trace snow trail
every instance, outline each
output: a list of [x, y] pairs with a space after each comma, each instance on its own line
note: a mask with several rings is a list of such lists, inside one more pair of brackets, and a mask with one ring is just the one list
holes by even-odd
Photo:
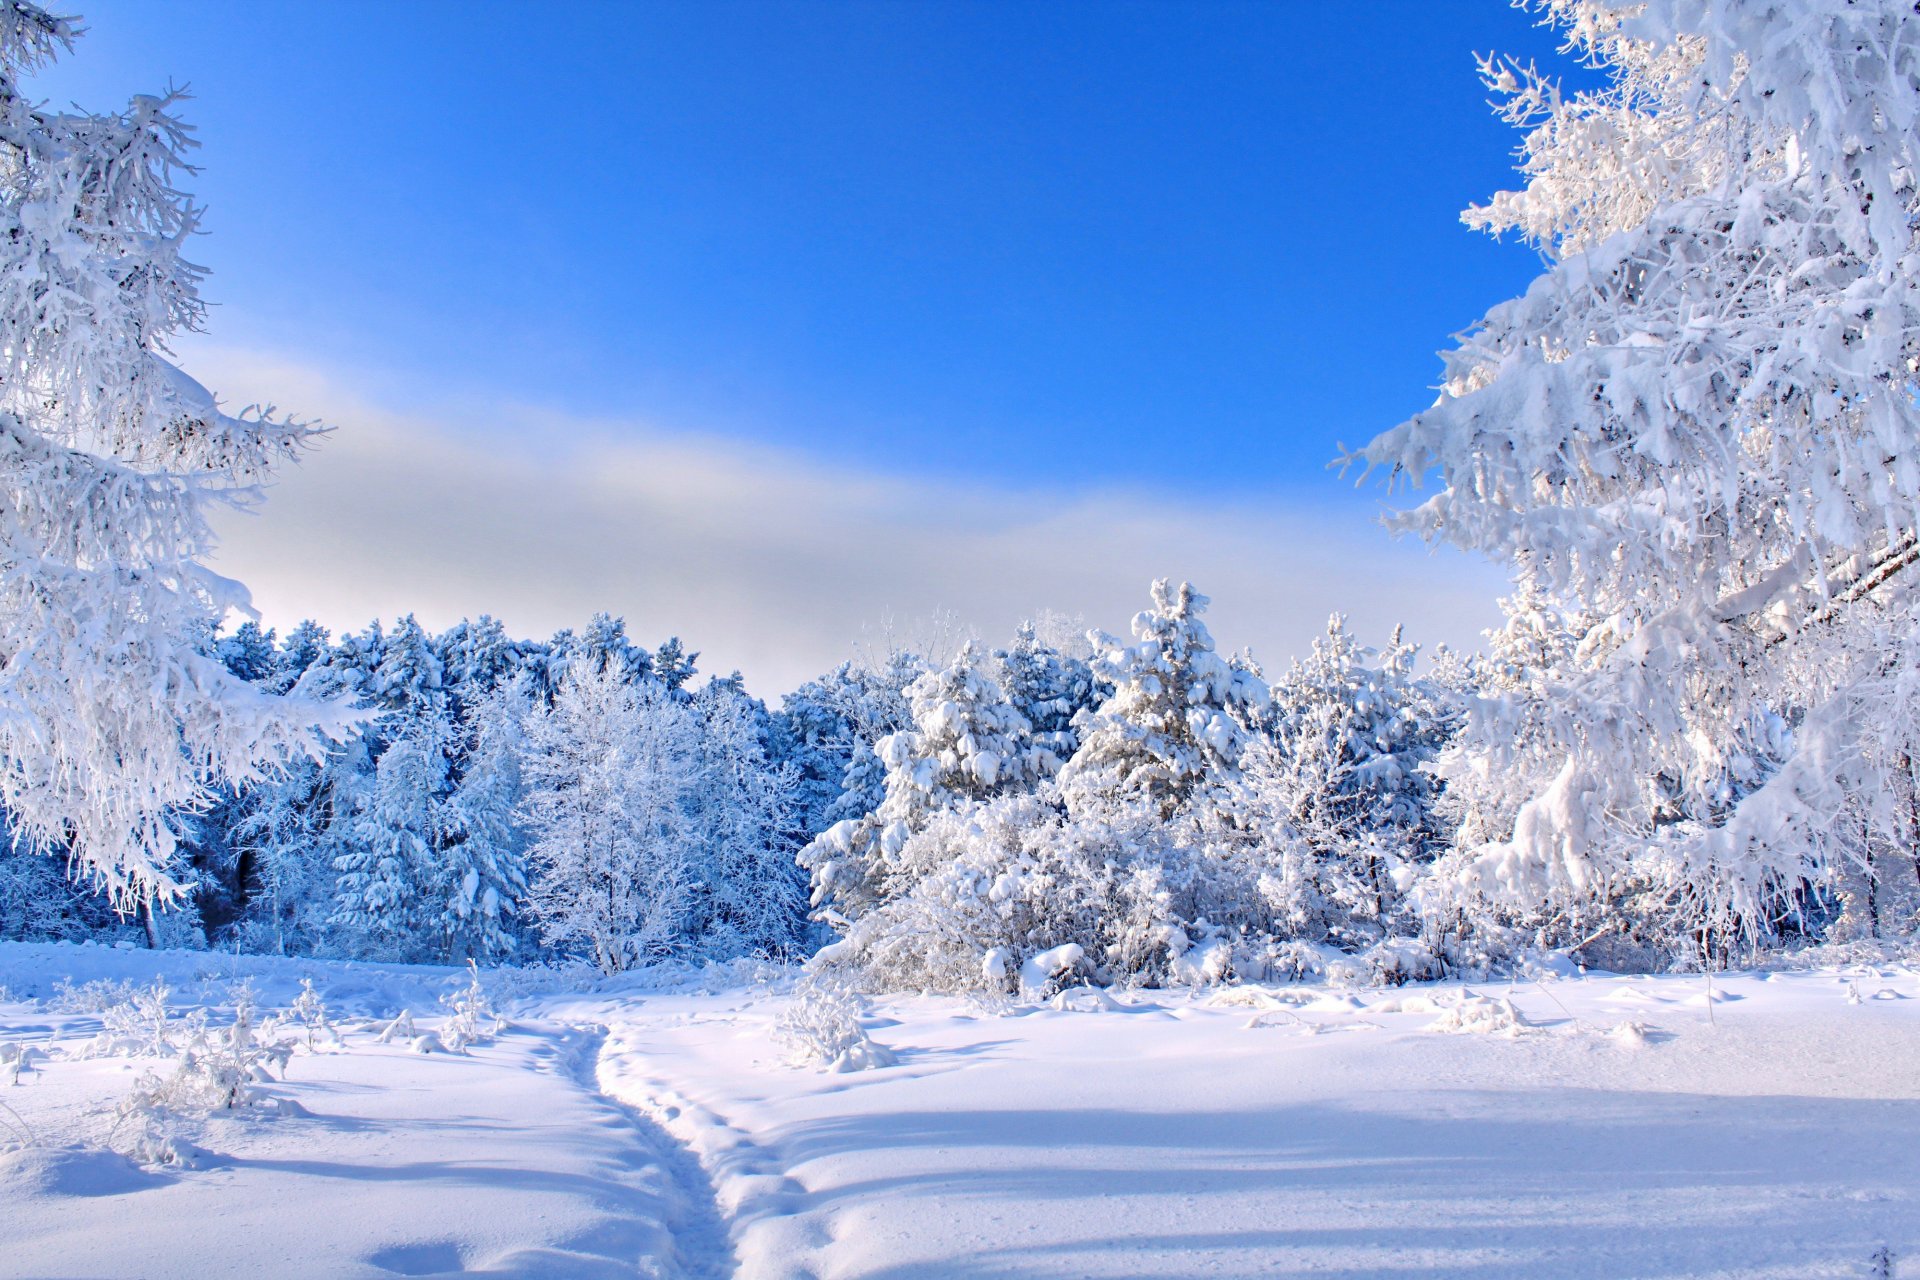
[[1861, 1276], [1884, 1253], [1892, 1276], [1920, 1274], [1920, 975], [1894, 971], [1724, 976], [1708, 1003], [1699, 977], [1565, 981], [1493, 995], [1453, 984], [1362, 992], [1244, 988], [1195, 997], [1170, 993], [985, 1012], [948, 999], [890, 998], [866, 1022], [899, 1065], [842, 1075], [789, 1067], [768, 1036], [785, 997], [740, 993], [649, 997], [645, 1009], [613, 1014], [599, 1074], [606, 1091], [651, 1115], [700, 1158], [730, 1224], [741, 1280], [940, 1277], [1151, 1277], [1420, 1274], [1493, 1280], [1635, 1275], [1805, 1277]]
[[578, 1034], [568, 1061], [578, 1083], [606, 1101], [634, 1128], [671, 1182], [673, 1213], [667, 1222], [671, 1235], [669, 1259], [676, 1269], [668, 1273], [686, 1280], [729, 1280], [738, 1270], [727, 1220], [721, 1209], [713, 1182], [699, 1158], [657, 1119], [654, 1109], [629, 1102], [612, 1083], [606, 1048], [610, 1032], [605, 1025], [597, 1025]]
[[[363, 1278], [466, 1274], [596, 1278], [629, 1275], [658, 1280], [725, 1280], [734, 1270], [723, 1225], [693, 1161], [666, 1133], [600, 1091], [595, 1076], [604, 1033], [528, 1009], [460, 1054], [414, 1051], [411, 1038], [379, 1039], [397, 1009], [409, 1009], [428, 1044], [446, 1027], [440, 997], [464, 977], [451, 971], [214, 955], [0, 944], [0, 1028], [0, 1046], [36, 1050], [16, 1084], [0, 1078], [0, 1275], [197, 1280], [208, 1275]], [[260, 1089], [284, 1104], [181, 1119], [193, 1167], [139, 1166], [112, 1149], [113, 1108], [144, 1071], [170, 1072], [179, 1060], [88, 1053], [102, 1015], [47, 991], [50, 973], [85, 982], [169, 982], [173, 1018], [204, 1008], [217, 1026], [236, 977], [256, 981], [264, 1008], [286, 1008], [303, 977], [316, 978], [345, 1043], [324, 1036]]]

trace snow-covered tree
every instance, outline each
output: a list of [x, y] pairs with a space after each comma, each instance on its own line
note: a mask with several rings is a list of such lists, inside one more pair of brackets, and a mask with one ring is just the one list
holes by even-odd
[[907, 839], [934, 815], [1030, 785], [1048, 772], [1045, 756], [1033, 746], [1029, 722], [1015, 710], [994, 678], [985, 656], [969, 641], [950, 666], [921, 675], [905, 690], [912, 726], [887, 735], [874, 745], [874, 754], [885, 767], [884, 797], [872, 813], [838, 822], [801, 851], [801, 861], [813, 874], [813, 901], [849, 918], [904, 891], [915, 872], [897, 861]]
[[688, 696], [686, 687], [697, 672], [698, 653], [687, 651], [677, 637], [668, 637], [653, 656], [653, 674], [670, 692], [683, 697]]
[[1545, 697], [1477, 706], [1464, 749], [1496, 762], [1528, 716], [1530, 795], [1517, 806], [1510, 831], [1462, 854], [1454, 871], [1462, 885], [1508, 907], [1567, 918], [1631, 882], [1653, 887], [1672, 910], [1676, 933], [1708, 951], [1767, 934], [1793, 906], [1802, 883], [1827, 881], [1844, 865], [1913, 879], [1916, 649], [1916, 565], [1920, 565], [1920, 242], [1920, 92], [1920, 27], [1907, 0], [1651, 0], [1635, 5], [1548, 0], [1574, 51], [1609, 76], [1600, 90], [1567, 95], [1528, 68], [1489, 60], [1484, 74], [1524, 129], [1523, 187], [1467, 214], [1484, 229], [1517, 232], [1549, 255], [1548, 271], [1521, 297], [1494, 308], [1451, 354], [1438, 403], [1366, 446], [1365, 461], [1415, 479], [1437, 471], [1440, 489], [1400, 525], [1510, 559], [1521, 579], [1584, 626]]
[[811, 839], [832, 824], [825, 815], [843, 793], [843, 783], [857, 740], [851, 723], [843, 711], [832, 681], [849, 667], [844, 666], [832, 674], [807, 682], [784, 698], [772, 721], [768, 752], [772, 760], [794, 770], [796, 793], [795, 829], [805, 839]]
[[120, 905], [178, 898], [182, 885], [169, 870], [182, 820], [220, 783], [249, 783], [317, 748], [316, 729], [338, 733], [349, 718], [326, 706], [275, 699], [232, 674], [200, 644], [229, 609], [246, 607], [243, 589], [206, 569], [209, 507], [246, 501], [273, 466], [313, 438], [314, 428], [257, 411], [233, 417], [164, 357], [169, 337], [201, 326], [200, 270], [181, 256], [199, 216], [180, 184], [192, 138], [173, 111], [179, 95], [139, 96], [120, 114], [58, 114], [36, 107], [20, 80], [71, 44], [76, 28], [25, 0], [0, 9], [0, 447], [0, 651], [0, 796], [27, 844], [66, 856]]
[[905, 690], [928, 669], [919, 655], [895, 648], [877, 668], [849, 662], [807, 684], [784, 700], [783, 713], [775, 727], [783, 758], [799, 766], [807, 817], [806, 834], [811, 838], [844, 821], [857, 821], [874, 811], [884, 799], [886, 768], [873, 749], [882, 738], [910, 726], [912, 717]]
[[533, 877], [528, 905], [547, 945], [582, 952], [609, 974], [672, 952], [682, 945], [696, 878], [689, 817], [697, 779], [698, 727], [691, 711], [655, 679], [626, 683], [611, 664], [592, 670], [570, 668], [550, 707], [536, 709], [526, 722], [522, 820], [533, 838], [527, 854]]
[[507, 636], [501, 623], [487, 614], [473, 621], [462, 620], [437, 639], [435, 647], [440, 654], [444, 669], [444, 682], [449, 694], [452, 712], [456, 718], [464, 716], [469, 705], [481, 701], [515, 678], [521, 667], [522, 647]]
[[442, 714], [411, 717], [377, 760], [370, 789], [356, 816], [349, 843], [333, 862], [338, 876], [333, 924], [356, 954], [369, 958], [415, 961], [435, 959], [442, 921], [439, 907], [440, 851], [446, 839], [448, 775], [448, 728]]
[[1358, 645], [1337, 613], [1311, 651], [1274, 684], [1270, 734], [1258, 736], [1241, 756], [1246, 827], [1260, 854], [1259, 895], [1274, 912], [1273, 931], [1304, 941], [1354, 949], [1416, 926], [1406, 915], [1407, 892], [1443, 843], [1442, 823], [1435, 812], [1438, 786], [1428, 769], [1459, 723], [1458, 695], [1414, 674], [1415, 649], [1395, 632], [1385, 649], [1377, 652]]
[[1046, 754], [1040, 764], [1051, 776], [1078, 749], [1079, 737], [1074, 725], [1076, 718], [1096, 705], [1098, 690], [1088, 662], [1066, 654], [1037, 638], [1035, 623], [1022, 623], [1011, 647], [993, 653], [999, 667], [998, 679], [1010, 703], [1030, 723], [1033, 745]]
[[365, 689], [382, 714], [380, 722], [388, 737], [398, 736], [418, 721], [445, 718], [448, 713], [445, 668], [433, 640], [411, 614], [400, 619], [392, 633], [380, 637], [369, 653], [377, 650], [377, 660]]
[[[1155, 608], [1136, 617], [1134, 646], [1100, 636], [1093, 670], [1112, 690], [1097, 710], [1078, 719], [1082, 743], [1054, 781], [1031, 746], [1017, 786], [936, 788], [964, 754], [926, 755], [922, 720], [945, 724], [932, 710], [953, 703], [954, 672], [925, 678], [913, 687], [915, 728], [882, 744], [890, 766], [886, 799], [867, 820], [831, 830], [802, 855], [814, 869], [816, 892], [846, 936], [824, 953], [828, 963], [857, 966], [881, 984], [1008, 991], [1077, 976], [1103, 981], [1187, 982], [1256, 971], [1273, 951], [1272, 912], [1260, 892], [1261, 852], [1247, 828], [1240, 763], [1268, 693], [1249, 661], [1221, 659], [1199, 615], [1205, 598], [1162, 582], [1154, 587]], [[1004, 724], [1025, 720], [1010, 705], [1000, 704]]]
[[1113, 690], [1080, 727], [1080, 747], [1060, 774], [1061, 790], [1076, 818], [1168, 820], [1198, 796], [1213, 801], [1234, 781], [1250, 712], [1265, 703], [1269, 693], [1253, 671], [1219, 657], [1201, 617], [1209, 601], [1184, 582], [1176, 590], [1164, 579], [1152, 584], [1153, 607], [1134, 616], [1132, 645], [1103, 634], [1097, 635], [1093, 674]]
[[714, 680], [694, 697], [693, 708], [698, 720], [698, 774], [692, 802], [693, 839], [700, 852], [695, 931], [697, 946], [711, 956], [786, 955], [798, 945], [805, 923], [806, 896], [794, 855], [798, 772], [789, 765], [772, 765], [766, 751], [767, 718], [763, 708], [731, 682]]
[[489, 689], [465, 707], [460, 777], [446, 803], [446, 846], [440, 857], [435, 881], [440, 902], [439, 927], [445, 938], [448, 961], [495, 961], [510, 955], [518, 945], [513, 916], [527, 893], [525, 836], [516, 814], [522, 797], [520, 747], [528, 706], [518, 693], [496, 678]]
[[[336, 906], [336, 861], [355, 846], [373, 783], [377, 724], [368, 718], [318, 760], [299, 761], [279, 775], [248, 787], [230, 838], [237, 854], [236, 878], [247, 903], [233, 933], [247, 947], [277, 954], [307, 954], [325, 943]], [[290, 635], [271, 681], [324, 701], [365, 704], [382, 642], [377, 626], [329, 648], [323, 630], [306, 623]]]

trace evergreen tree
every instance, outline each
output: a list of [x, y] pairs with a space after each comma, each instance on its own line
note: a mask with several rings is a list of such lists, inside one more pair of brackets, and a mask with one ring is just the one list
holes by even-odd
[[715, 680], [699, 692], [693, 704], [699, 723], [699, 775], [692, 808], [697, 842], [703, 854], [698, 931], [702, 949], [714, 957], [792, 954], [804, 928], [805, 897], [794, 855], [798, 776], [793, 766], [771, 764], [765, 748], [768, 719], [764, 709], [733, 683]]
[[1271, 737], [1257, 738], [1242, 756], [1247, 825], [1261, 852], [1259, 895], [1275, 913], [1277, 930], [1306, 941], [1355, 948], [1415, 930], [1407, 894], [1442, 844], [1442, 822], [1434, 812], [1438, 788], [1429, 767], [1457, 726], [1459, 707], [1450, 693], [1414, 675], [1415, 650], [1396, 633], [1378, 654], [1355, 643], [1337, 613], [1307, 659], [1296, 664], [1273, 688]]
[[336, 908], [331, 921], [360, 957], [406, 961], [436, 960], [435, 945], [441, 938], [443, 893], [435, 893], [444, 868], [439, 855], [446, 838], [445, 804], [448, 786], [446, 725], [438, 713], [410, 717], [377, 760], [370, 790], [355, 816], [350, 844], [333, 861], [337, 873]]
[[525, 837], [516, 816], [523, 792], [519, 753], [527, 707], [516, 692], [496, 680], [491, 689], [469, 704], [465, 713], [461, 776], [446, 805], [446, 839], [436, 883], [442, 887], [439, 927], [445, 937], [448, 960], [498, 961], [512, 954], [518, 946], [513, 917], [527, 893]]
[[1084, 660], [1068, 656], [1038, 640], [1034, 623], [1022, 623], [1010, 648], [994, 652], [999, 668], [999, 681], [1013, 707], [1030, 723], [1034, 745], [1046, 754], [1039, 761], [1050, 775], [1077, 751], [1080, 742], [1074, 720], [1096, 706], [1096, 687], [1092, 670]]
[[687, 652], [678, 637], [669, 637], [659, 648], [654, 657], [653, 673], [669, 692], [682, 697], [687, 696], [686, 686], [697, 672], [698, 653]]
[[842, 687], [852, 668], [845, 663], [834, 672], [806, 683], [785, 697], [771, 724], [769, 759], [794, 770], [796, 791], [796, 831], [804, 841], [814, 838], [839, 818], [827, 816], [845, 794], [849, 763], [857, 745], [862, 745], [846, 712]]
[[991, 675], [983, 656], [969, 641], [951, 666], [919, 676], [906, 690], [912, 726], [887, 735], [875, 745], [874, 754], [885, 767], [884, 797], [872, 813], [836, 823], [801, 852], [801, 863], [813, 873], [813, 900], [850, 918], [905, 891], [914, 873], [897, 860], [909, 837], [936, 813], [1030, 786], [1046, 773], [1043, 754], [1032, 745], [1030, 724], [1015, 710]]
[[1197, 802], [1219, 803], [1235, 780], [1249, 712], [1265, 702], [1269, 694], [1254, 672], [1219, 657], [1201, 615], [1209, 601], [1184, 583], [1176, 590], [1162, 579], [1152, 585], [1153, 607], [1133, 619], [1134, 645], [1101, 634], [1091, 670], [1113, 690], [1081, 726], [1079, 749], [1060, 774], [1062, 793], [1074, 817], [1108, 821], [1165, 821]]
[[522, 666], [521, 646], [510, 639], [499, 621], [485, 614], [471, 622], [463, 619], [437, 639], [435, 646], [441, 657], [451, 713], [457, 721], [464, 717], [469, 705], [483, 700], [516, 677]]
[[197, 227], [198, 211], [179, 185], [192, 139], [173, 111], [180, 95], [138, 96], [119, 114], [60, 114], [39, 108], [20, 81], [73, 43], [76, 26], [23, 0], [0, 9], [0, 429], [0, 564], [0, 703], [0, 798], [26, 846], [62, 855], [124, 908], [179, 899], [185, 886], [172, 872], [182, 816], [198, 810], [213, 787], [253, 783], [284, 762], [311, 754], [352, 721], [338, 709], [270, 698], [203, 652], [203, 642], [230, 608], [245, 608], [244, 591], [203, 566], [211, 506], [235, 503], [315, 436], [312, 427], [259, 414], [226, 415], [210, 393], [162, 357], [171, 338], [202, 324], [201, 270], [180, 256]]

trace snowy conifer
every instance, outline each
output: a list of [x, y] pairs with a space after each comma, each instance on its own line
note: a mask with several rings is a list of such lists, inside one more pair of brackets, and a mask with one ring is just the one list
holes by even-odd
[[1272, 733], [1256, 739], [1242, 757], [1247, 826], [1263, 857], [1257, 876], [1260, 896], [1276, 914], [1275, 929], [1298, 940], [1353, 948], [1379, 941], [1394, 929], [1413, 932], [1406, 893], [1442, 844], [1441, 822], [1434, 812], [1438, 787], [1428, 768], [1458, 726], [1454, 694], [1414, 675], [1415, 650], [1395, 632], [1385, 649], [1376, 653], [1356, 643], [1336, 613], [1311, 652], [1273, 686]]
[[890, 734], [875, 744], [874, 754], [885, 767], [884, 798], [872, 813], [836, 823], [801, 852], [801, 861], [813, 874], [813, 901], [850, 917], [903, 891], [905, 869], [895, 861], [909, 837], [934, 815], [1030, 785], [1046, 773], [1042, 755], [1032, 745], [1031, 729], [994, 680], [985, 656], [969, 641], [949, 667], [921, 675], [906, 690], [913, 727]]
[[232, 607], [245, 607], [244, 590], [204, 568], [210, 505], [244, 501], [269, 470], [313, 438], [313, 428], [257, 412], [234, 417], [163, 357], [169, 337], [202, 323], [201, 270], [181, 258], [199, 213], [178, 186], [192, 138], [173, 112], [179, 95], [137, 97], [118, 114], [66, 115], [37, 109], [20, 80], [72, 43], [75, 27], [28, 2], [0, 11], [0, 362], [0, 437], [6, 446], [0, 496], [8, 515], [0, 534], [0, 647], [7, 653], [0, 689], [0, 797], [28, 845], [65, 854], [121, 906], [181, 892], [168, 867], [178, 838], [177, 816], [196, 809], [212, 784], [252, 782], [276, 765], [316, 749], [315, 726], [337, 733], [351, 718], [323, 706], [277, 700], [232, 675], [198, 644]]
[[331, 921], [358, 956], [416, 962], [435, 958], [441, 921], [434, 891], [441, 872], [440, 851], [446, 838], [448, 775], [448, 727], [441, 712], [410, 717], [379, 757], [364, 803], [359, 807], [348, 846], [336, 856], [336, 909]]
[[1152, 584], [1154, 607], [1135, 616], [1132, 626], [1135, 643], [1130, 645], [1106, 635], [1097, 636], [1093, 673], [1113, 690], [1080, 727], [1080, 747], [1060, 774], [1062, 792], [1075, 817], [1167, 819], [1198, 795], [1216, 796], [1235, 780], [1248, 711], [1265, 703], [1268, 691], [1251, 670], [1221, 658], [1201, 617], [1208, 600], [1183, 582], [1177, 590], [1163, 579]]
[[797, 944], [804, 926], [806, 899], [794, 856], [798, 774], [791, 766], [770, 764], [765, 748], [766, 720], [764, 709], [735, 685], [715, 679], [699, 692], [692, 705], [699, 720], [697, 785], [693, 800], [694, 838], [700, 853], [697, 933], [700, 947], [715, 957], [789, 954]]
[[495, 961], [510, 955], [518, 946], [513, 917], [526, 895], [525, 837], [517, 817], [523, 787], [519, 754], [527, 705], [513, 689], [497, 682], [467, 706], [463, 719], [462, 772], [447, 801], [445, 823], [446, 846], [440, 857], [434, 879], [440, 903], [439, 927], [446, 939], [447, 960]]
[[999, 666], [999, 681], [1013, 707], [1030, 723], [1033, 745], [1045, 754], [1040, 765], [1052, 775], [1074, 754], [1080, 744], [1074, 721], [1082, 712], [1092, 710], [1096, 701], [1096, 686], [1092, 671], [1084, 660], [1069, 656], [1038, 639], [1034, 623], [1022, 623], [1013, 646], [993, 654]]

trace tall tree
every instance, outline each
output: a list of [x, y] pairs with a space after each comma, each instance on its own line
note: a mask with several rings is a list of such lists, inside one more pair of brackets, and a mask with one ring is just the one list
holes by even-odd
[[850, 918], [906, 891], [918, 873], [897, 860], [910, 837], [934, 815], [1030, 785], [1049, 771], [1033, 744], [1030, 725], [1007, 700], [982, 653], [968, 641], [950, 666], [919, 676], [906, 690], [911, 726], [889, 734], [874, 745], [875, 758], [885, 766], [884, 797], [870, 814], [837, 822], [802, 851], [801, 861], [812, 873], [815, 905], [824, 904]]
[[718, 959], [753, 954], [771, 956], [791, 954], [800, 941], [805, 922], [805, 894], [795, 856], [799, 773], [792, 765], [770, 763], [766, 748], [768, 721], [764, 708], [729, 681], [712, 680], [694, 697], [693, 708], [699, 722], [699, 772], [693, 802], [694, 835], [701, 853], [698, 932], [701, 949]]
[[1674, 906], [1677, 929], [1711, 951], [1768, 933], [1802, 883], [1886, 859], [1911, 882], [1920, 661], [1920, 408], [1920, 198], [1920, 27], [1907, 0], [1651, 0], [1631, 7], [1591, 0], [1547, 0], [1573, 51], [1608, 76], [1602, 89], [1569, 95], [1528, 67], [1488, 60], [1484, 76], [1524, 135], [1523, 186], [1466, 215], [1485, 230], [1517, 232], [1548, 255], [1547, 273], [1522, 296], [1492, 309], [1449, 355], [1440, 400], [1365, 448], [1365, 461], [1408, 478], [1438, 472], [1439, 490], [1399, 525], [1509, 559], [1522, 583], [1587, 623], [1544, 700], [1482, 702], [1463, 749], [1496, 762], [1525, 714], [1536, 745], [1522, 772], [1544, 782], [1517, 808], [1510, 832], [1462, 855], [1457, 878], [1496, 901], [1567, 916], [1630, 881], [1656, 886]]
[[182, 884], [170, 871], [181, 820], [222, 783], [247, 783], [316, 748], [316, 729], [338, 733], [351, 718], [319, 704], [278, 700], [233, 675], [199, 644], [230, 608], [246, 608], [244, 590], [206, 569], [209, 507], [246, 501], [272, 467], [312, 439], [315, 428], [258, 411], [233, 417], [164, 357], [169, 338], [202, 325], [201, 271], [181, 256], [199, 213], [178, 185], [193, 140], [173, 111], [179, 95], [141, 96], [115, 115], [59, 114], [36, 108], [19, 81], [72, 43], [73, 25], [24, 0], [0, 8], [0, 459], [0, 652], [0, 796], [28, 844], [65, 853], [120, 906], [180, 896]]

